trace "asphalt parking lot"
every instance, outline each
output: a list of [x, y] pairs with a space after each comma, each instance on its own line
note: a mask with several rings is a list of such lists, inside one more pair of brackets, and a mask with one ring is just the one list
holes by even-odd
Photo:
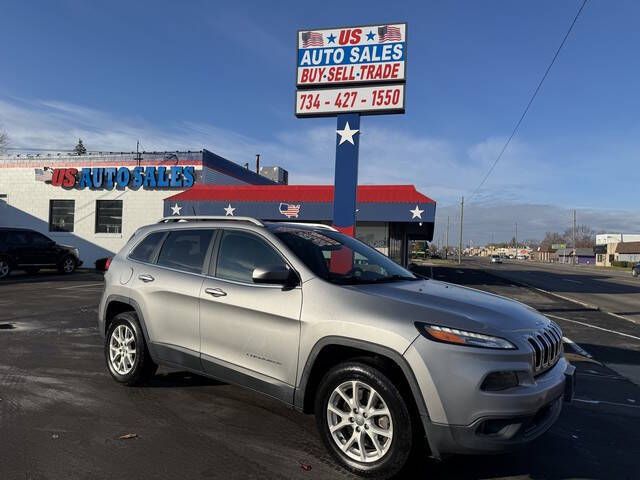
[[[267, 398], [242, 389], [181, 372], [162, 369], [148, 387], [125, 388], [112, 381], [104, 366], [101, 341], [95, 327], [102, 280], [99, 274], [79, 273], [67, 277], [46, 274], [31, 276], [15, 275], [0, 284], [0, 479], [145, 478], [290, 478], [294, 479], [353, 478], [334, 465], [319, 441], [314, 420]], [[560, 419], [550, 432], [524, 450], [501, 456], [455, 457], [439, 462], [424, 460], [416, 463], [409, 478], [506, 478], [539, 479], [589, 478], [638, 478], [640, 474], [640, 388], [624, 374], [640, 368], [640, 344], [637, 326], [610, 324], [603, 314], [546, 296], [490, 275], [479, 268], [437, 267], [432, 273], [436, 279], [453, 281], [516, 298], [554, 316], [572, 343], [567, 345], [568, 356], [578, 369], [577, 402], [566, 407]], [[626, 337], [581, 325], [593, 323], [636, 333]]]

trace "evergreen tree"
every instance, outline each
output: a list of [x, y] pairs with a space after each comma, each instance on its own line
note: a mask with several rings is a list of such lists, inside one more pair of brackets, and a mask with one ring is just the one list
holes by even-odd
[[6, 133], [0, 131], [0, 152], [4, 152], [9, 142], [9, 141], [8, 137]]
[[80, 139], [79, 138], [78, 143], [74, 148], [74, 153], [77, 155], [85, 155], [87, 152], [86, 148], [83, 144], [82, 139]]

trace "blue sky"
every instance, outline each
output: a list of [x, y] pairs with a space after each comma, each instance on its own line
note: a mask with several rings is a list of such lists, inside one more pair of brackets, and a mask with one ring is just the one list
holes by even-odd
[[[394, 21], [408, 21], [407, 114], [362, 119], [361, 183], [412, 183], [439, 202], [439, 215], [456, 216], [452, 205], [473, 191], [502, 146], [579, 7], [580, 0], [493, 1], [309, 2], [112, 1], [108, 2], [4, 0], [0, 33], [0, 127], [9, 134], [13, 147], [71, 148], [80, 135], [90, 149], [133, 150], [138, 137], [145, 149], [207, 148], [240, 163], [252, 160], [255, 153], [262, 153], [266, 163], [284, 165], [293, 183], [324, 183], [333, 181], [335, 119], [295, 119], [293, 112], [296, 29]], [[577, 208], [595, 229], [640, 230], [636, 196], [640, 147], [640, 61], [638, 57], [640, 2], [590, 0], [514, 142], [478, 196], [470, 200], [469, 234], [476, 242], [487, 241], [490, 230], [496, 239], [510, 238], [511, 225], [520, 218], [522, 236], [542, 236], [545, 229], [565, 227], [568, 209]], [[505, 205], [511, 205], [498, 220], [491, 212]]]

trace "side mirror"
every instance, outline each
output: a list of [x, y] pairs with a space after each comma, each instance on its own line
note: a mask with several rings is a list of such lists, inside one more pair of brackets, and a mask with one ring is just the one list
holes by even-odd
[[255, 268], [252, 273], [253, 282], [257, 284], [273, 284], [287, 286], [293, 286], [297, 284], [297, 277], [294, 271], [287, 267], [282, 265], [271, 265], [269, 266]]

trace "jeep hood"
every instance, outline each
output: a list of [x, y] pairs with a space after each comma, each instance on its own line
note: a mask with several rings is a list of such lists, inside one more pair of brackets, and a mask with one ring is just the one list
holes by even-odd
[[407, 321], [431, 323], [482, 333], [496, 333], [508, 331], [537, 330], [549, 323], [548, 319], [534, 309], [522, 303], [496, 295], [469, 288], [434, 280], [415, 281], [362, 285], [351, 287], [364, 294], [383, 298], [394, 303], [397, 310]]

